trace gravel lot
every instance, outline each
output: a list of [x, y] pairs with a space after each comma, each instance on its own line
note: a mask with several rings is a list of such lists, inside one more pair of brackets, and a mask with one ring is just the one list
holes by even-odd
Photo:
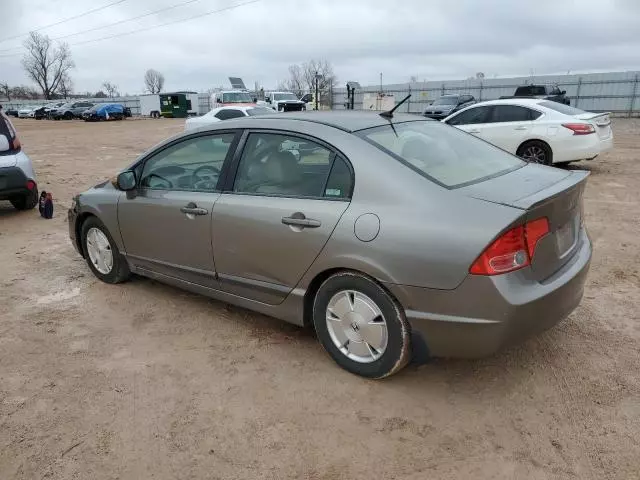
[[309, 331], [141, 278], [114, 287], [97, 281], [68, 241], [66, 213], [72, 195], [114, 174], [150, 146], [183, 128], [182, 120], [130, 120], [105, 124], [19, 120], [14, 122], [39, 175], [40, 188], [52, 191], [56, 200], [54, 220], [43, 220], [36, 211], [17, 213], [7, 201], [0, 204], [0, 479], [275, 479], [296, 478], [319, 479], [480, 479], [484, 478], [581, 479], [640, 479], [640, 120], [615, 119], [615, 150], [596, 160], [575, 165], [592, 171], [586, 195], [586, 221], [596, 249], [583, 303], [564, 323], [520, 346], [479, 362], [438, 360], [422, 367], [411, 366], [395, 377], [377, 382], [360, 379], [339, 369], [323, 351]]

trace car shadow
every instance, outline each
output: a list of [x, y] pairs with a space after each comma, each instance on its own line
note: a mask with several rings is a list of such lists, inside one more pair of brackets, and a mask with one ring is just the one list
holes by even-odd
[[29, 212], [20, 211], [16, 210], [8, 201], [0, 201], [0, 218], [7, 218], [22, 215]]

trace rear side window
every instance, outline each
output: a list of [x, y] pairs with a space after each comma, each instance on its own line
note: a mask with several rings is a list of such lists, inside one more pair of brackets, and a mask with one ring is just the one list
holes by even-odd
[[459, 125], [478, 124], [487, 123], [491, 108], [492, 107], [482, 106], [480, 107], [475, 107], [464, 111], [450, 119], [446, 123], [450, 125]]
[[491, 123], [513, 122], [520, 121], [529, 121], [534, 119], [534, 113], [537, 114], [536, 118], [541, 114], [525, 107], [513, 105], [497, 105], [494, 106], [491, 118]]
[[337, 156], [328, 148], [308, 139], [286, 134], [262, 133], [251, 133], [248, 138], [238, 167], [233, 192], [260, 195], [273, 195], [293, 197], [332, 198], [350, 198], [352, 187], [352, 179], [351, 172], [344, 159]]
[[521, 167], [525, 164], [522, 160], [492, 145], [466, 133], [438, 122], [424, 121], [394, 124], [395, 130], [387, 125], [357, 132], [360, 136], [423, 176], [447, 188], [453, 188], [479, 182], [485, 179], [500, 175]]

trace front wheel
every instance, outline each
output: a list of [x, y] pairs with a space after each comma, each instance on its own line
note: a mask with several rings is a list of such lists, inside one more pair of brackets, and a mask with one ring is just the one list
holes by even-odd
[[407, 364], [411, 357], [410, 329], [401, 307], [391, 295], [370, 278], [355, 272], [341, 272], [333, 275], [323, 282], [315, 297], [313, 305], [313, 322], [320, 342], [336, 363], [349, 372], [365, 377], [379, 379], [395, 374]]
[[126, 260], [120, 253], [116, 245], [104, 224], [97, 217], [90, 217], [83, 223], [81, 231], [82, 246], [87, 263], [96, 277], [105, 282], [113, 284], [120, 283], [126, 280], [130, 277], [130, 271]]
[[71, 120], [75, 117], [74, 116], [71, 112], [66, 112], [64, 115], [64, 119], [67, 120]]

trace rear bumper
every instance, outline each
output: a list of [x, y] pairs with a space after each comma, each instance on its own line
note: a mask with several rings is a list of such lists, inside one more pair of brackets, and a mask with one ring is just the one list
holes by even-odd
[[405, 313], [414, 333], [422, 337], [431, 356], [466, 358], [476, 358], [490, 355], [504, 348], [518, 343], [557, 324], [568, 316], [580, 304], [592, 253], [591, 244], [584, 229], [581, 234], [581, 246], [572, 259], [550, 278], [541, 283], [532, 279], [529, 268], [499, 276], [487, 277], [470, 275], [456, 290], [436, 290], [394, 285], [386, 285], [405, 307]]
[[593, 159], [600, 154], [612, 149], [613, 147], [613, 134], [605, 139], [600, 139], [597, 134], [580, 136], [571, 136], [551, 146], [554, 152], [553, 157], [553, 163], [559, 162], [574, 161], [589, 159]]
[[14, 196], [29, 194], [30, 190], [27, 186], [27, 182], [34, 179], [28, 179], [23, 170], [18, 167], [2, 167], [0, 170], [0, 200], [4, 200]]

